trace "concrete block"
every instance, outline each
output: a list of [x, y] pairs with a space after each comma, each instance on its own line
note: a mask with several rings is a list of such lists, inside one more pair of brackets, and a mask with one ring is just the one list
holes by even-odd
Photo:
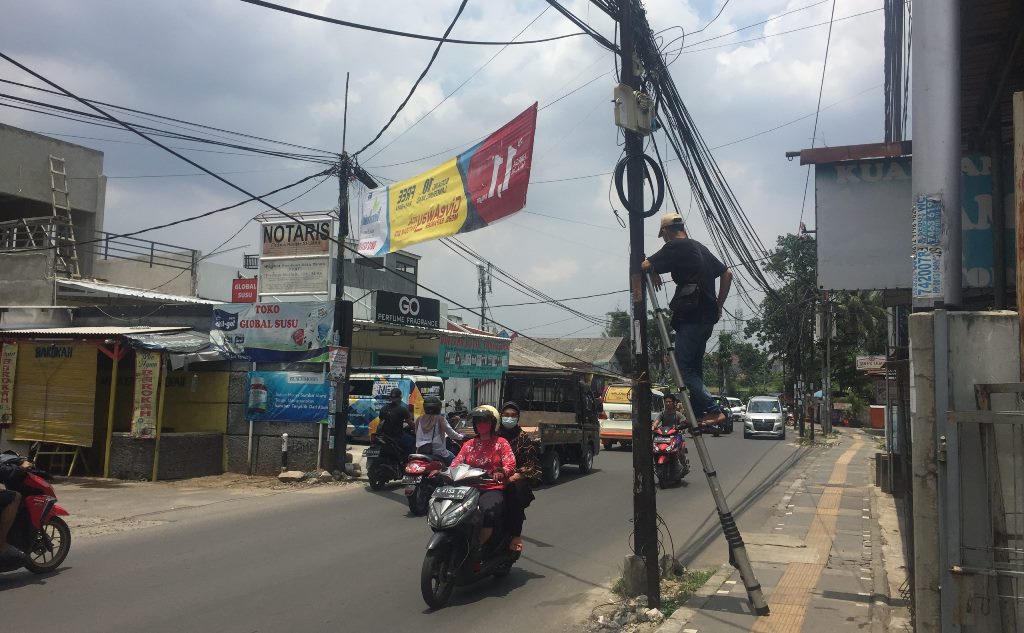
[[290, 471], [281, 472], [278, 476], [279, 481], [287, 483], [292, 483], [302, 481], [305, 477], [305, 473], [301, 471], [292, 470]]
[[[168, 433], [161, 436], [158, 480], [172, 480], [222, 474], [224, 436], [219, 433]], [[155, 441], [151, 439], [133, 439], [126, 433], [115, 433], [112, 438], [110, 468], [110, 475], [115, 478], [134, 480], [149, 480], [152, 475]]]

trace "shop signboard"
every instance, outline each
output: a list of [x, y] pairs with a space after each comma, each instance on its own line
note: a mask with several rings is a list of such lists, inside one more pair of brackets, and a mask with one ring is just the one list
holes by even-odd
[[232, 279], [232, 291], [231, 295], [232, 303], [253, 303], [257, 301], [258, 287], [258, 278]]
[[142, 349], [136, 349], [135, 354], [135, 377], [132, 421], [130, 433], [132, 438], [150, 438], [155, 436], [158, 410], [157, 401], [158, 387], [160, 379], [162, 352]]
[[259, 296], [327, 294], [330, 289], [332, 261], [332, 236], [334, 232], [334, 218], [317, 213], [317, 215], [299, 217], [299, 221], [268, 218], [261, 219], [261, 249], [259, 261]]
[[361, 208], [357, 233], [359, 253], [376, 257], [425, 241], [476, 230], [513, 214], [525, 206], [531, 166], [537, 111], [536, 103], [509, 123], [469, 149], [439, 166], [412, 178], [369, 192]]
[[869, 371], [882, 369], [885, 365], [887, 358], [883, 355], [872, 355], [868, 356], [856, 356], [856, 369], [859, 371]]
[[256, 371], [248, 373], [248, 395], [247, 416], [249, 420], [256, 422], [300, 422], [325, 424], [329, 422], [330, 383], [324, 373], [290, 372], [273, 372]]
[[14, 381], [16, 369], [18, 347], [17, 343], [2, 343], [0, 351], [0, 428], [6, 428], [10, 426], [13, 420], [13, 399]]
[[257, 362], [324, 362], [328, 360], [328, 347], [332, 338], [334, 311], [334, 302], [291, 302], [285, 303], [224, 304], [214, 306], [211, 339], [214, 345], [230, 355], [239, 358], [244, 358]]
[[437, 329], [440, 329], [440, 300], [379, 290], [374, 292], [374, 321], [381, 323]]
[[456, 377], [486, 379], [500, 379], [503, 373], [508, 370], [510, 341], [506, 339], [478, 337], [463, 337], [442, 335], [438, 356], [438, 365], [442, 376], [450, 378]]

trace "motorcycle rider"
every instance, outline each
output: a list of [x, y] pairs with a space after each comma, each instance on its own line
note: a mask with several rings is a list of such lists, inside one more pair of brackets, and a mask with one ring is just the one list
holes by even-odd
[[679, 411], [679, 403], [675, 396], [668, 394], [664, 398], [664, 410], [658, 414], [653, 424], [653, 430], [657, 431], [660, 427], [666, 429], [675, 428], [681, 430], [686, 425], [683, 417]]
[[435, 397], [429, 397], [424, 400], [424, 414], [415, 420], [416, 438], [415, 444], [417, 452], [431, 455], [438, 458], [447, 466], [456, 456], [447, 448], [445, 438], [461, 441], [465, 439], [463, 435], [453, 430], [445, 416], [441, 414], [441, 400]]
[[377, 429], [377, 433], [395, 440], [406, 454], [414, 452], [416, 441], [410, 430], [414, 422], [413, 416], [407, 405], [402, 401], [403, 393], [398, 387], [392, 389], [389, 395], [389, 401], [381, 410], [379, 414], [380, 423]]
[[[7, 537], [17, 515], [22, 499], [20, 493], [13, 490], [5, 489], [0, 491], [0, 559], [26, 559], [25, 554], [7, 542]], [[4, 484], [5, 488], [17, 478], [23, 476], [24, 471], [33, 467], [32, 461], [12, 453], [5, 453], [0, 456], [0, 483]]]
[[474, 408], [470, 415], [471, 425], [478, 437], [466, 441], [451, 465], [453, 467], [464, 464], [487, 471], [495, 481], [480, 485], [481, 492], [479, 507], [483, 515], [483, 520], [478, 542], [483, 546], [489, 540], [497, 526], [501, 525], [504, 518], [504, 501], [503, 482], [516, 472], [516, 459], [511, 447], [506, 439], [497, 435], [498, 412], [493, 406], [484, 405]]
[[520, 409], [515, 402], [510, 401], [504, 404], [501, 411], [501, 427], [498, 434], [509, 442], [516, 460], [516, 471], [510, 478], [505, 488], [506, 518], [506, 525], [512, 538], [510, 549], [520, 553], [523, 549], [522, 532], [525, 517], [525, 509], [535, 498], [533, 491], [540, 482], [542, 472], [539, 443], [524, 432], [519, 425]]

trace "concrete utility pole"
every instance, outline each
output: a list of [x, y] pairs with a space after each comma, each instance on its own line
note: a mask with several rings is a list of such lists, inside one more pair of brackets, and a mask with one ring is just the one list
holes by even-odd
[[1016, 250], [1015, 260], [1016, 264], [1016, 293], [1020, 330], [1020, 379], [1024, 382], [1024, 188], [1024, 141], [1024, 92], [1015, 92], [1013, 96], [1013, 131], [1015, 202], [1016, 232], [1015, 242]]
[[492, 264], [489, 262], [485, 264], [477, 262], [478, 274], [478, 294], [480, 302], [480, 329], [486, 331], [488, 306], [487, 305], [487, 299], [488, 293], [492, 291], [492, 276], [491, 272]]
[[[915, 255], [924, 261], [923, 267], [927, 269], [915, 275], [912, 287], [914, 306], [932, 308], [939, 302], [946, 307], [959, 307], [962, 302], [962, 263], [960, 179], [961, 173], [960, 32], [960, 0], [931, 0], [926, 8], [914, 16], [914, 30], [912, 42], [912, 117], [914, 160], [912, 179], [913, 201], [919, 213], [922, 199], [933, 199], [939, 202], [942, 217], [928, 222], [923, 232], [938, 237], [938, 245], [922, 247]], [[930, 268], [936, 251], [941, 253], [941, 267], [933, 272]], [[937, 286], [929, 281], [933, 275], [941, 274]], [[920, 228], [923, 219], [919, 216], [917, 223]]]
[[[634, 525], [634, 553], [643, 559], [647, 583], [647, 594], [650, 607], [660, 606], [660, 576], [658, 548], [657, 519], [652, 452], [651, 404], [648, 344], [647, 303], [641, 266], [644, 256], [643, 149], [641, 135], [624, 128], [630, 247], [629, 267], [632, 308], [633, 377], [632, 400], [633, 407]], [[638, 9], [632, 0], [619, 0], [621, 82], [638, 91], [642, 88], [635, 69], [634, 12]]]

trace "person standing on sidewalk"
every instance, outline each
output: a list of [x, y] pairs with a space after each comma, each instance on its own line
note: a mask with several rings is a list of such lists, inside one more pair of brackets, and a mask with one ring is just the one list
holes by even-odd
[[[658, 273], [651, 276], [656, 289], [662, 286], [660, 274], [670, 273], [677, 287], [669, 306], [672, 311], [672, 328], [676, 333], [675, 356], [685, 383], [689, 391], [695, 415], [702, 424], [725, 423], [726, 417], [720, 405], [712, 399], [703, 382], [703, 364], [707, 342], [722, 314], [723, 306], [731, 288], [733, 275], [723, 263], [702, 244], [688, 237], [682, 216], [676, 214], [663, 215], [658, 236], [664, 239], [666, 245], [641, 263], [644, 271]], [[715, 293], [715, 281], [721, 279], [717, 297]]]

